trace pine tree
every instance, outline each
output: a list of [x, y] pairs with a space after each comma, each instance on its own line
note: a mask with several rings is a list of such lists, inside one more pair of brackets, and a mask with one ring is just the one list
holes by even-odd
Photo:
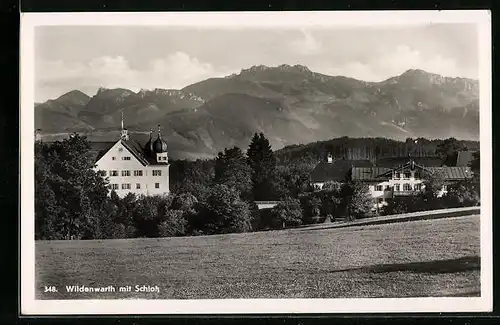
[[257, 201], [264, 200], [272, 200], [276, 199], [275, 183], [276, 179], [276, 159], [270, 145], [268, 140], [263, 133], [259, 134], [255, 133], [252, 139], [247, 152], [247, 161], [252, 170], [252, 176], [251, 174], [253, 198]]
[[235, 189], [239, 192], [242, 198], [250, 200], [252, 187], [251, 170], [241, 149], [237, 147], [234, 147], [230, 149], [225, 148], [224, 152], [220, 152], [217, 157], [215, 163], [215, 171], [214, 182], [218, 184], [223, 184]]

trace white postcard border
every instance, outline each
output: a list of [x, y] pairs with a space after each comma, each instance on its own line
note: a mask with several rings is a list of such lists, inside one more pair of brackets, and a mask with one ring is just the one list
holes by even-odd
[[[21, 59], [20, 156], [21, 254], [21, 315], [118, 314], [182, 314], [321, 313], [387, 313], [446, 312], [486, 312], [492, 310], [492, 180], [485, 171], [492, 171], [491, 98], [491, 13], [485, 10], [465, 10], [461, 11], [429, 11], [311, 12], [163, 13], [21, 13]], [[388, 26], [415, 24], [448, 23], [473, 23], [478, 25], [480, 58], [480, 129], [481, 169], [483, 173], [481, 180], [481, 297], [466, 298], [322, 299], [235, 299], [213, 300], [35, 300], [34, 196], [34, 54], [34, 30], [36, 26], [49, 25], [110, 25], [188, 27], [199, 26], [205, 28], [235, 28], [235, 21], [239, 28], [316, 28], [365, 26], [369, 25]]]

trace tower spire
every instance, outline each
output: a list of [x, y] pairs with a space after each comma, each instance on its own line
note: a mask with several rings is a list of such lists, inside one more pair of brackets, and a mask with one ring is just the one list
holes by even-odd
[[161, 138], [161, 131], [160, 124], [157, 125], [158, 129], [158, 138]]
[[129, 140], [128, 130], [125, 127], [124, 129], [124, 124], [123, 109], [121, 112], [121, 139], [124, 140]]

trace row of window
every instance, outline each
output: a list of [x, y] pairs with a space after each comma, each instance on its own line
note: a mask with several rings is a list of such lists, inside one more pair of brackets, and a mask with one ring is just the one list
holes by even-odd
[[[126, 156], [122, 157], [122, 160], [126, 161], [130, 161], [131, 159], [131, 157], [129, 156]], [[158, 160], [167, 161], [168, 158], [165, 156], [162, 156], [158, 157]], [[116, 161], [116, 157], [112, 157], [113, 162], [115, 159]]]
[[[404, 183], [402, 189], [404, 191], [413, 191], [411, 190], [420, 191], [422, 188], [422, 184], [415, 184], [412, 188], [412, 185], [407, 183]], [[375, 187], [375, 191], [383, 191], [384, 189], [383, 185], [376, 185]], [[396, 191], [400, 191], [401, 189], [400, 184], [395, 184], [394, 186], [394, 190]], [[391, 186], [387, 185], [385, 187], [386, 190], [389, 190]]]
[[[131, 171], [129, 170], [122, 170], [121, 172], [121, 176], [131, 176]], [[109, 172], [109, 176], [119, 176], [119, 174], [118, 170], [110, 170]], [[152, 173], [153, 176], [160, 176], [162, 175], [162, 171], [160, 170], [153, 170]], [[143, 171], [141, 170], [134, 170], [134, 176], [143, 176]], [[106, 171], [99, 171], [99, 175], [100, 175], [104, 177], [108, 176]]]
[[[394, 179], [401, 179], [402, 176], [403, 178], [404, 179], [410, 179], [411, 177], [411, 172], [403, 172], [405, 173], [396, 172], [394, 175]], [[415, 172], [414, 174], [414, 178], [418, 179], [420, 178], [420, 174], [419, 172]]]
[[[121, 184], [121, 189], [124, 190], [130, 190], [131, 188], [131, 184], [129, 183], [125, 183]], [[119, 188], [119, 184], [110, 184], [110, 189], [113, 190], [118, 190]], [[136, 189], [141, 189], [141, 185], [140, 183], [136, 183]], [[155, 183], [155, 188], [160, 188], [160, 183]]]

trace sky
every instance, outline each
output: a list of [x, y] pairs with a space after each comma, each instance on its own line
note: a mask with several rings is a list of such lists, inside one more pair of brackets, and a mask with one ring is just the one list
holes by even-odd
[[409, 69], [419, 69], [451, 77], [464, 77], [478, 79], [478, 41], [476, 25], [451, 23], [415, 26], [371, 27], [334, 27], [326, 29], [211, 29], [195, 27], [127, 26], [40, 26], [35, 29], [35, 101], [40, 102], [56, 98], [69, 91], [78, 89], [93, 97], [99, 87], [114, 88], [126, 88], [134, 91], [157, 88], [176, 89], [213, 77], [222, 77], [258, 65], [277, 66], [281, 64], [301, 64], [313, 71], [329, 75], [341, 75], [367, 81], [381, 81], [400, 74]]

